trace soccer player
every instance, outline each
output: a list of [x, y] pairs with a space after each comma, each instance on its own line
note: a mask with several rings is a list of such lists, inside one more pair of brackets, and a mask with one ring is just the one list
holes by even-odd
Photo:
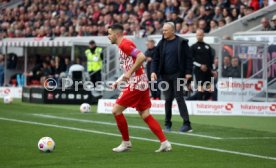
[[172, 150], [171, 144], [169, 142], [166, 138], [161, 128], [159, 123], [150, 115], [149, 110], [151, 106], [150, 96], [149, 95], [148, 80], [142, 65], [146, 58], [144, 54], [139, 50], [137, 49], [135, 44], [130, 40], [123, 37], [123, 26], [119, 24], [114, 24], [108, 28], [108, 37], [112, 44], [117, 44], [119, 49], [120, 55], [120, 66], [123, 70], [123, 74], [117, 81], [112, 84], [113, 89], [117, 88], [118, 84], [121, 82], [127, 82], [126, 87], [122, 91], [115, 104], [112, 110], [114, 116], [119, 130], [122, 136], [122, 143], [117, 147], [112, 149], [115, 152], [121, 152], [128, 151], [132, 146], [129, 136], [128, 125], [123, 112], [126, 108], [131, 107], [136, 108], [140, 115], [147, 124], [152, 132], [157, 136], [160, 141], [161, 145], [159, 149], [154, 152], [164, 152]]

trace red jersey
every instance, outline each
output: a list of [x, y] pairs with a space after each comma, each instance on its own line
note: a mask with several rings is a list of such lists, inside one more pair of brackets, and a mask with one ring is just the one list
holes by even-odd
[[[137, 49], [135, 44], [130, 40], [125, 38], [123, 38], [123, 39], [118, 47], [119, 47], [119, 51], [120, 55], [119, 59], [120, 63], [120, 67], [123, 71], [125, 73], [129, 71], [134, 64], [137, 56], [141, 51]], [[128, 86], [130, 86], [130, 88], [140, 89], [142, 90], [146, 90], [147, 87], [148, 89], [148, 80], [147, 76], [144, 71], [144, 67], [142, 66], [134, 73], [133, 73], [128, 82]]]

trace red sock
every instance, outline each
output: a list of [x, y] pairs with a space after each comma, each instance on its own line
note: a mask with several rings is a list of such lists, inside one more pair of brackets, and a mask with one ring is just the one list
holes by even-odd
[[148, 125], [152, 132], [157, 136], [161, 143], [162, 142], [166, 141], [166, 138], [161, 128], [159, 123], [151, 116], [153, 115], [149, 115], [149, 116], [144, 119], [144, 120]]
[[117, 123], [118, 128], [122, 135], [123, 142], [124, 141], [129, 141], [129, 137], [128, 128], [127, 122], [123, 114], [119, 114], [121, 115], [116, 115], [114, 116]]

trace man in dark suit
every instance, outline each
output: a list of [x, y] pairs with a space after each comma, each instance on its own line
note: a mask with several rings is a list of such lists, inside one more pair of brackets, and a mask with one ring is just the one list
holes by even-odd
[[184, 87], [181, 87], [180, 81], [182, 81], [182, 85], [184, 80], [179, 80], [185, 78], [187, 80], [192, 77], [192, 58], [189, 52], [188, 40], [182, 38], [176, 35], [175, 34], [175, 26], [173, 22], [165, 22], [163, 28], [163, 37], [157, 46], [156, 52], [153, 59], [152, 63], [151, 72], [152, 70], [151, 79], [153, 80], [157, 80], [157, 75], [160, 75], [163, 81], [165, 81], [169, 86], [167, 90], [164, 90], [165, 102], [165, 130], [170, 132], [172, 124], [171, 120], [172, 114], [172, 102], [175, 97], [179, 108], [180, 115], [183, 119], [183, 124], [179, 131], [184, 132], [191, 132], [192, 130], [191, 123], [189, 117], [188, 110], [184, 100]]

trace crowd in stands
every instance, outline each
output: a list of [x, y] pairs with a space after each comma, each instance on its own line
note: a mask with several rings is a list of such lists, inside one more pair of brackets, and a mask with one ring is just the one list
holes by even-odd
[[275, 31], [276, 29], [276, 15], [274, 15], [271, 20], [272, 24], [270, 24], [270, 22], [269, 18], [265, 17], [264, 16], [261, 20], [261, 24], [262, 26], [261, 31]]
[[[58, 56], [52, 57], [48, 56], [42, 57], [40, 55], [36, 55], [36, 58], [35, 63], [33, 67], [27, 75], [26, 73], [27, 79], [27, 85], [39, 85], [43, 84], [45, 80], [49, 78], [53, 78], [57, 80], [55, 81], [59, 81], [61, 75], [62, 76], [66, 77], [67, 72], [68, 74], [69, 69], [72, 64], [69, 57], [62, 57]], [[75, 63], [79, 63], [81, 62], [77, 62]]]
[[69, 0], [23, 0], [20, 6], [13, 8], [6, 8], [1, 10], [0, 19], [0, 38], [11, 37], [31, 37], [82, 36], [98, 36], [106, 34], [106, 27], [114, 23], [122, 23], [124, 27], [126, 35], [134, 35], [142, 37], [155, 34], [160, 34], [162, 24], [167, 21], [173, 21], [176, 25], [176, 32], [181, 34], [194, 33], [198, 27], [203, 29], [205, 33], [213, 31], [227, 24], [251, 13], [259, 9], [268, 5], [268, 0], [177, 0]]

